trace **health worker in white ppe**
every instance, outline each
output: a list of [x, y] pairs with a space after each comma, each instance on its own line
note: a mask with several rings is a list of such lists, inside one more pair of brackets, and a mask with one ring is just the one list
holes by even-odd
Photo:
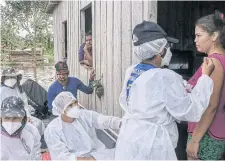
[[97, 138], [95, 129], [119, 129], [121, 124], [121, 119], [117, 117], [109, 116], [105, 116], [93, 111], [82, 109], [78, 104], [77, 100], [72, 93], [68, 92], [62, 92], [57, 95], [52, 104], [53, 105], [52, 114], [58, 117], [51, 121], [47, 127], [44, 135], [52, 160], [84, 160], [88, 159], [105, 160], [107, 159], [112, 160], [114, 156], [115, 149], [107, 149], [105, 145]]
[[40, 149], [41, 143], [40, 141], [41, 137], [36, 127], [35, 127], [31, 124], [27, 122], [27, 117], [26, 112], [24, 108], [25, 105], [23, 101], [20, 97], [11, 96], [3, 100], [3, 101], [1, 105], [1, 145], [0, 149], [1, 155], [1, 160], [41, 160], [41, 151]]
[[12, 68], [9, 68], [2, 71], [1, 81], [0, 94], [0, 105], [4, 99], [11, 96], [15, 96], [19, 97], [24, 101], [25, 105], [25, 109], [27, 113], [28, 121], [36, 127], [41, 135], [43, 135], [45, 127], [43, 122], [39, 119], [35, 117], [31, 116], [30, 111], [31, 113], [31, 109], [29, 105], [28, 104], [28, 100], [26, 95], [25, 92], [23, 92], [20, 82], [22, 78], [22, 74], [18, 72], [14, 71], [16, 70]]
[[183, 81], [182, 77], [171, 70], [159, 68], [162, 66], [168, 65], [172, 56], [169, 46], [169, 43], [177, 43], [179, 40], [168, 37], [164, 30], [160, 26], [153, 22], [143, 21], [134, 28], [133, 33], [133, 52], [141, 61], [140, 63], [128, 68], [126, 72], [125, 79], [119, 101], [122, 108], [126, 113], [122, 119], [122, 124], [117, 142], [115, 156], [115, 160], [176, 160], [177, 158], [174, 149], [176, 148], [178, 139], [178, 130], [175, 120], [182, 121], [199, 121], [204, 111], [207, 107], [213, 90], [213, 80], [209, 77], [214, 69], [214, 65], [211, 59], [206, 59], [204, 60], [202, 72], [204, 73], [191, 93], [187, 93]]

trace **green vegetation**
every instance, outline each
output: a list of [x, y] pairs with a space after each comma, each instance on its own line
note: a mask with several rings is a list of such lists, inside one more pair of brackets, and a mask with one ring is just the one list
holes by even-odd
[[[44, 57], [48, 58], [50, 63], [53, 61], [53, 42], [52, 25], [53, 21], [51, 15], [47, 14], [45, 11], [48, 1], [5, 1], [5, 6], [1, 5], [1, 59], [2, 63], [5, 63], [3, 57], [8, 54], [9, 54], [11, 50], [20, 49], [20, 50], [27, 49], [33, 49], [34, 56], [36, 52], [36, 48], [44, 48]], [[11, 65], [15, 63], [9, 62], [7, 63]]]

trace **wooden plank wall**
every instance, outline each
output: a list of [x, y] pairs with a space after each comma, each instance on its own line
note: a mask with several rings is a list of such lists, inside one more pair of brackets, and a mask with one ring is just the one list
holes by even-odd
[[[144, 20], [151, 20], [156, 22], [157, 18], [157, 2], [153, 1], [91, 1], [92, 9], [92, 22], [93, 60], [94, 68], [96, 71], [96, 79], [99, 79], [103, 75], [102, 83], [104, 87], [104, 96], [99, 99], [94, 93], [91, 95], [86, 95], [79, 91], [79, 101], [86, 107], [107, 115], [122, 116], [123, 114], [119, 104], [119, 97], [122, 87], [126, 70], [131, 64], [136, 62], [135, 58], [132, 53], [132, 31], [136, 24], [140, 23]], [[81, 23], [81, 14], [80, 10], [85, 7], [84, 1], [63, 1], [54, 9], [54, 43], [55, 61], [60, 60], [62, 48], [62, 41], [60, 41], [62, 34], [62, 22], [67, 20], [68, 30], [68, 63], [71, 76], [76, 76], [86, 84], [88, 84], [89, 77], [91, 70], [88, 70], [78, 63], [78, 51], [81, 44], [81, 36], [82, 30], [80, 29]], [[87, 1], [86, 4], [91, 3]]]
[[64, 2], [60, 2], [55, 9], [53, 15], [54, 23], [53, 27], [54, 35], [54, 46], [55, 62], [62, 59], [63, 52], [64, 46], [64, 41], [63, 34], [64, 36], [63, 27], [63, 22], [67, 20], [68, 15], [67, 8], [67, 1], [62, 1]]

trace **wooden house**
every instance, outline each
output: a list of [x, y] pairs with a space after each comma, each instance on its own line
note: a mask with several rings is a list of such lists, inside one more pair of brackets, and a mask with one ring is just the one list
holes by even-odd
[[180, 40], [179, 44], [173, 46], [173, 56], [171, 68], [181, 74], [186, 78], [190, 77], [200, 65], [202, 60], [202, 56], [197, 54], [194, 43], [194, 25], [196, 20], [203, 15], [212, 14], [216, 8], [223, 12], [225, 11], [225, 3], [221, 1], [209, 1], [205, 2], [201, 1], [146, 1], [142, 0], [134, 1], [85, 1], [81, 0], [71, 1], [52, 1], [50, 0], [46, 11], [53, 15], [54, 48], [55, 62], [62, 60], [63, 57], [67, 57], [67, 62], [69, 66], [71, 76], [77, 77], [88, 85], [89, 75], [91, 70], [86, 68], [79, 63], [78, 58], [78, 51], [80, 46], [85, 40], [85, 32], [92, 31], [93, 53], [93, 67], [96, 72], [96, 78], [98, 79], [103, 75], [102, 82], [104, 89], [104, 95], [99, 99], [94, 92], [91, 96], [83, 93], [79, 92], [79, 100], [85, 107], [107, 115], [122, 116], [123, 112], [119, 104], [119, 97], [123, 82], [126, 69], [136, 61], [132, 51], [132, 30], [136, 25], [144, 20], [148, 20], [156, 22], [171, 36], [178, 38]]

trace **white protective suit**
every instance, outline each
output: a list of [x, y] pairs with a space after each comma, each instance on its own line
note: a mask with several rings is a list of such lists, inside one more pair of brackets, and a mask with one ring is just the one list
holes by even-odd
[[171, 70], [157, 68], [146, 71], [135, 80], [131, 86], [130, 91], [130, 100], [127, 104], [126, 97], [126, 85], [134, 66], [127, 69], [127, 71], [122, 91], [120, 97], [120, 104], [125, 113], [117, 142], [115, 156], [115, 160], [176, 160], [177, 158], [174, 149], [176, 148], [178, 139], [178, 132], [175, 120], [179, 120], [197, 122], [200, 120], [202, 114], [207, 107], [213, 90], [213, 82], [211, 78], [205, 75], [204, 75], [199, 79], [197, 84], [191, 93], [187, 93], [183, 83], [182, 77]]
[[27, 117], [30, 118], [31, 124], [33, 124], [38, 130], [41, 136], [42, 135], [44, 134], [45, 127], [43, 122], [39, 119], [35, 117], [31, 116], [29, 108], [30, 108], [28, 104], [28, 100], [24, 92], [22, 93], [20, 93], [20, 91], [18, 87], [12, 88], [14, 89], [5, 86], [1, 86], [0, 89], [0, 105], [1, 105], [3, 100], [6, 98], [11, 96], [15, 96], [19, 97], [24, 101], [25, 105], [25, 109], [27, 113]]
[[[81, 109], [80, 113], [80, 117], [72, 123], [67, 123], [63, 122], [60, 116], [54, 119], [46, 128], [44, 136], [52, 159], [55, 160], [75, 160], [79, 157], [89, 157], [93, 156], [97, 159], [101, 158], [113, 160], [114, 156], [115, 149], [110, 150], [106, 148], [104, 144], [97, 138], [95, 129], [118, 129], [121, 122], [121, 119], [117, 117], [107, 116], [102, 115], [97, 113], [97, 112], [85, 110], [86, 109]], [[101, 157], [101, 154], [112, 157], [110, 158]]]
[[10, 137], [6, 135], [8, 134], [4, 134], [4, 132], [1, 133], [1, 145], [0, 149], [1, 153], [1, 160], [41, 160], [41, 151], [40, 149], [41, 143], [40, 141], [41, 137], [36, 127], [29, 123], [27, 123], [22, 131], [20, 136], [16, 137]]

